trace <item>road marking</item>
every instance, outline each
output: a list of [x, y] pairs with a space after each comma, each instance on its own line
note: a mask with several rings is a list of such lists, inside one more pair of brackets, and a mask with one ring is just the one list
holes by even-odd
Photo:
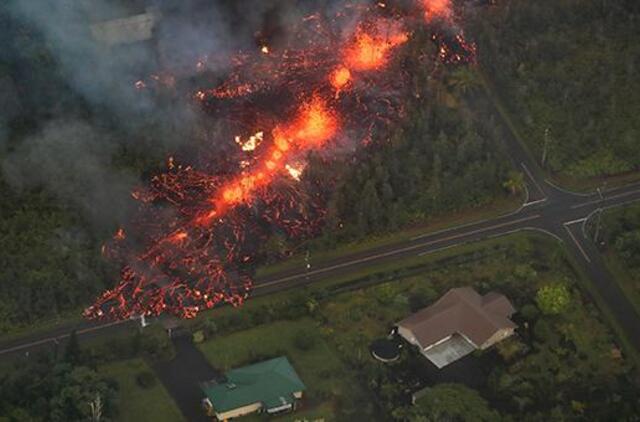
[[457, 239], [458, 238], [465, 237], [502, 227], [511, 225], [539, 218], [540, 214], [530, 216], [511, 221], [450, 236], [445, 238], [433, 240], [418, 244], [373, 255], [356, 260], [346, 262], [304, 273], [300, 273], [269, 282], [256, 284], [254, 290], [282, 283], [299, 278], [322, 273], [377, 259], [417, 249], [435, 244]]
[[538, 200], [530, 202], [527, 202], [523, 204], [523, 207], [525, 207], [533, 205], [540, 203], [545, 202], [549, 199], [545, 197], [545, 198]]
[[631, 195], [640, 193], [640, 190], [635, 190], [637, 191], [624, 192], [616, 195], [606, 196], [602, 199], [595, 200], [593, 201], [589, 201], [584, 203], [571, 206], [572, 210], [578, 208], [595, 204], [602, 203], [619, 198]]
[[439, 252], [455, 247], [460, 246], [460, 244], [455, 244], [444, 247], [427, 251], [419, 253], [418, 256], [422, 257], [423, 256], [437, 252]]
[[574, 242], [580, 251], [587, 262], [591, 263], [591, 261], [585, 251], [576, 238], [566, 224], [565, 223], [564, 227], [567, 231]]
[[[71, 335], [66, 333], [59, 336], [51, 337], [44, 339], [20, 345], [1, 350], [0, 351], [0, 355], [43, 344], [54, 341], [63, 339], [68, 337]], [[78, 330], [75, 332], [78, 334], [83, 334], [116, 325], [125, 323], [131, 320], [122, 320], [120, 321], [115, 321], [84, 329]]]
[[544, 192], [541, 188], [541, 187], [533, 176], [532, 174], [524, 162], [521, 162], [520, 164], [528, 176], [540, 193], [544, 196]]
[[563, 223], [566, 226], [578, 223], [580, 223], [588, 219], [588, 217], [584, 217], [582, 218], [578, 218], [580, 219], [573, 220]]

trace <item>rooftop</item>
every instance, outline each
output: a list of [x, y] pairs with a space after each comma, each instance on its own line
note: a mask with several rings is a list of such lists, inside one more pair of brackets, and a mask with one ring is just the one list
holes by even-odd
[[419, 345], [424, 349], [454, 334], [460, 334], [470, 341], [476, 347], [480, 347], [498, 331], [505, 328], [515, 328], [516, 326], [509, 318], [515, 311], [508, 299], [502, 294], [491, 292], [483, 296], [470, 287], [452, 289], [431, 306], [421, 310], [398, 323], [397, 325], [411, 331]]
[[258, 402], [262, 403], [267, 409], [289, 404], [293, 401], [293, 393], [302, 391], [306, 388], [287, 358], [283, 356], [241, 368], [231, 370], [225, 374], [227, 379], [226, 383], [201, 383], [201, 388], [217, 413], [221, 413]]

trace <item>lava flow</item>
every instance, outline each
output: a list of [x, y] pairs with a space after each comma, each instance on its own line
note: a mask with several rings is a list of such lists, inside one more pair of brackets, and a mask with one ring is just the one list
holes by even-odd
[[[261, 45], [255, 54], [241, 53], [231, 61], [236, 64], [225, 81], [212, 88], [201, 88], [191, 95], [201, 106], [240, 131], [243, 135], [232, 136], [228, 154], [199, 149], [195, 164], [183, 164], [170, 157], [166, 170], [152, 178], [148, 186], [139, 188], [132, 194], [140, 205], [137, 215], [126, 228], [120, 228], [103, 249], [104, 256], [120, 266], [120, 279], [114, 288], [106, 291], [85, 312], [86, 317], [123, 319], [138, 315], [157, 315], [164, 312], [188, 318], [219, 303], [242, 304], [252, 288], [249, 267], [261, 253], [261, 245], [274, 231], [291, 239], [305, 239], [317, 234], [325, 213], [324, 202], [332, 188], [324, 181], [306, 180], [304, 171], [310, 153], [324, 153], [349, 138], [351, 144], [370, 141], [373, 133], [380, 133], [403, 116], [404, 100], [409, 97], [399, 52], [411, 39], [413, 32], [439, 18], [432, 28], [432, 40], [439, 45], [439, 59], [444, 62], [472, 62], [475, 47], [465, 41], [461, 30], [453, 29], [451, 3], [447, 0], [421, 0], [419, 12], [427, 19], [414, 19], [415, 12], [392, 11], [383, 2], [362, 10], [354, 7], [350, 16], [345, 9], [329, 20], [323, 13], [307, 16], [294, 31], [305, 42], [283, 49]], [[354, 15], [360, 20], [346, 37], [341, 31], [341, 18], [352, 23]], [[138, 81], [135, 89], [147, 89], [144, 81]], [[197, 68], [205, 67], [204, 61], [198, 61]]]

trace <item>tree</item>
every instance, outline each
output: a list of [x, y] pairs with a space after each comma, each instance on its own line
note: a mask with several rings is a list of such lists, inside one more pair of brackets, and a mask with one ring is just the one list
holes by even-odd
[[525, 187], [524, 176], [522, 172], [511, 171], [507, 180], [503, 183], [503, 187], [507, 189], [514, 196], [523, 191]]
[[85, 367], [72, 367], [64, 364], [58, 366], [54, 372], [56, 376], [54, 382], [54, 394], [50, 401], [50, 420], [63, 422], [91, 420], [96, 397], [101, 396], [101, 415], [108, 412], [107, 404], [114, 394], [112, 387], [94, 371]]
[[569, 290], [565, 284], [559, 283], [555, 283], [553, 284], [549, 284], [542, 287], [536, 292], [536, 302], [541, 312], [547, 315], [559, 314], [566, 310], [570, 303], [571, 299], [571, 295]]
[[492, 422], [499, 419], [499, 413], [490, 408], [486, 400], [480, 396], [478, 392], [461, 384], [445, 383], [424, 389], [416, 401], [416, 406], [420, 409], [420, 413], [432, 421]]
[[478, 73], [468, 66], [466, 67], [458, 67], [450, 76], [449, 81], [449, 85], [457, 96], [466, 94], [473, 91], [478, 88], [481, 84]]

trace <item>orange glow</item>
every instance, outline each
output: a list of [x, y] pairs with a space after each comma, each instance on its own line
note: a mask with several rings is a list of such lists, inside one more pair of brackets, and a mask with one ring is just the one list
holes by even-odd
[[274, 143], [276, 147], [277, 148], [281, 151], [287, 151], [289, 148], [289, 143], [285, 137], [281, 134], [275, 132], [274, 130]]
[[195, 220], [196, 224], [209, 224], [216, 217], [222, 217], [228, 208], [250, 200], [257, 190], [270, 184], [278, 173], [287, 172], [296, 179], [300, 177], [301, 168], [294, 168], [285, 162], [288, 154], [294, 152], [302, 152], [319, 147], [334, 136], [339, 128], [337, 119], [324, 100], [314, 96], [310, 101], [301, 106], [297, 115], [290, 124], [278, 126], [272, 131], [273, 143], [263, 156], [263, 161], [258, 161], [253, 169], [229, 181], [226, 185], [222, 187], [219, 194], [210, 200], [213, 209], [200, 216]]
[[176, 243], [180, 241], [185, 239], [187, 237], [187, 233], [182, 231], [179, 231], [172, 235], [169, 239], [172, 243]]
[[349, 82], [351, 78], [351, 73], [349, 69], [343, 66], [335, 70], [331, 75], [331, 83], [334, 88], [338, 90], [345, 86]]
[[337, 122], [335, 116], [329, 110], [325, 102], [318, 97], [314, 97], [311, 102], [303, 106], [301, 113], [288, 132], [292, 133], [292, 137], [299, 143], [309, 146], [316, 146], [320, 145], [335, 135], [337, 128]]
[[451, 0], [422, 0], [422, 4], [425, 11], [425, 17], [427, 21], [429, 21], [435, 18], [447, 18], [451, 17], [452, 9]]
[[354, 44], [346, 50], [346, 63], [349, 68], [359, 71], [373, 70], [382, 67], [387, 61], [389, 50], [407, 41], [409, 37], [405, 32], [393, 31], [391, 27], [385, 35], [374, 35], [366, 33], [360, 29], [356, 32]]

